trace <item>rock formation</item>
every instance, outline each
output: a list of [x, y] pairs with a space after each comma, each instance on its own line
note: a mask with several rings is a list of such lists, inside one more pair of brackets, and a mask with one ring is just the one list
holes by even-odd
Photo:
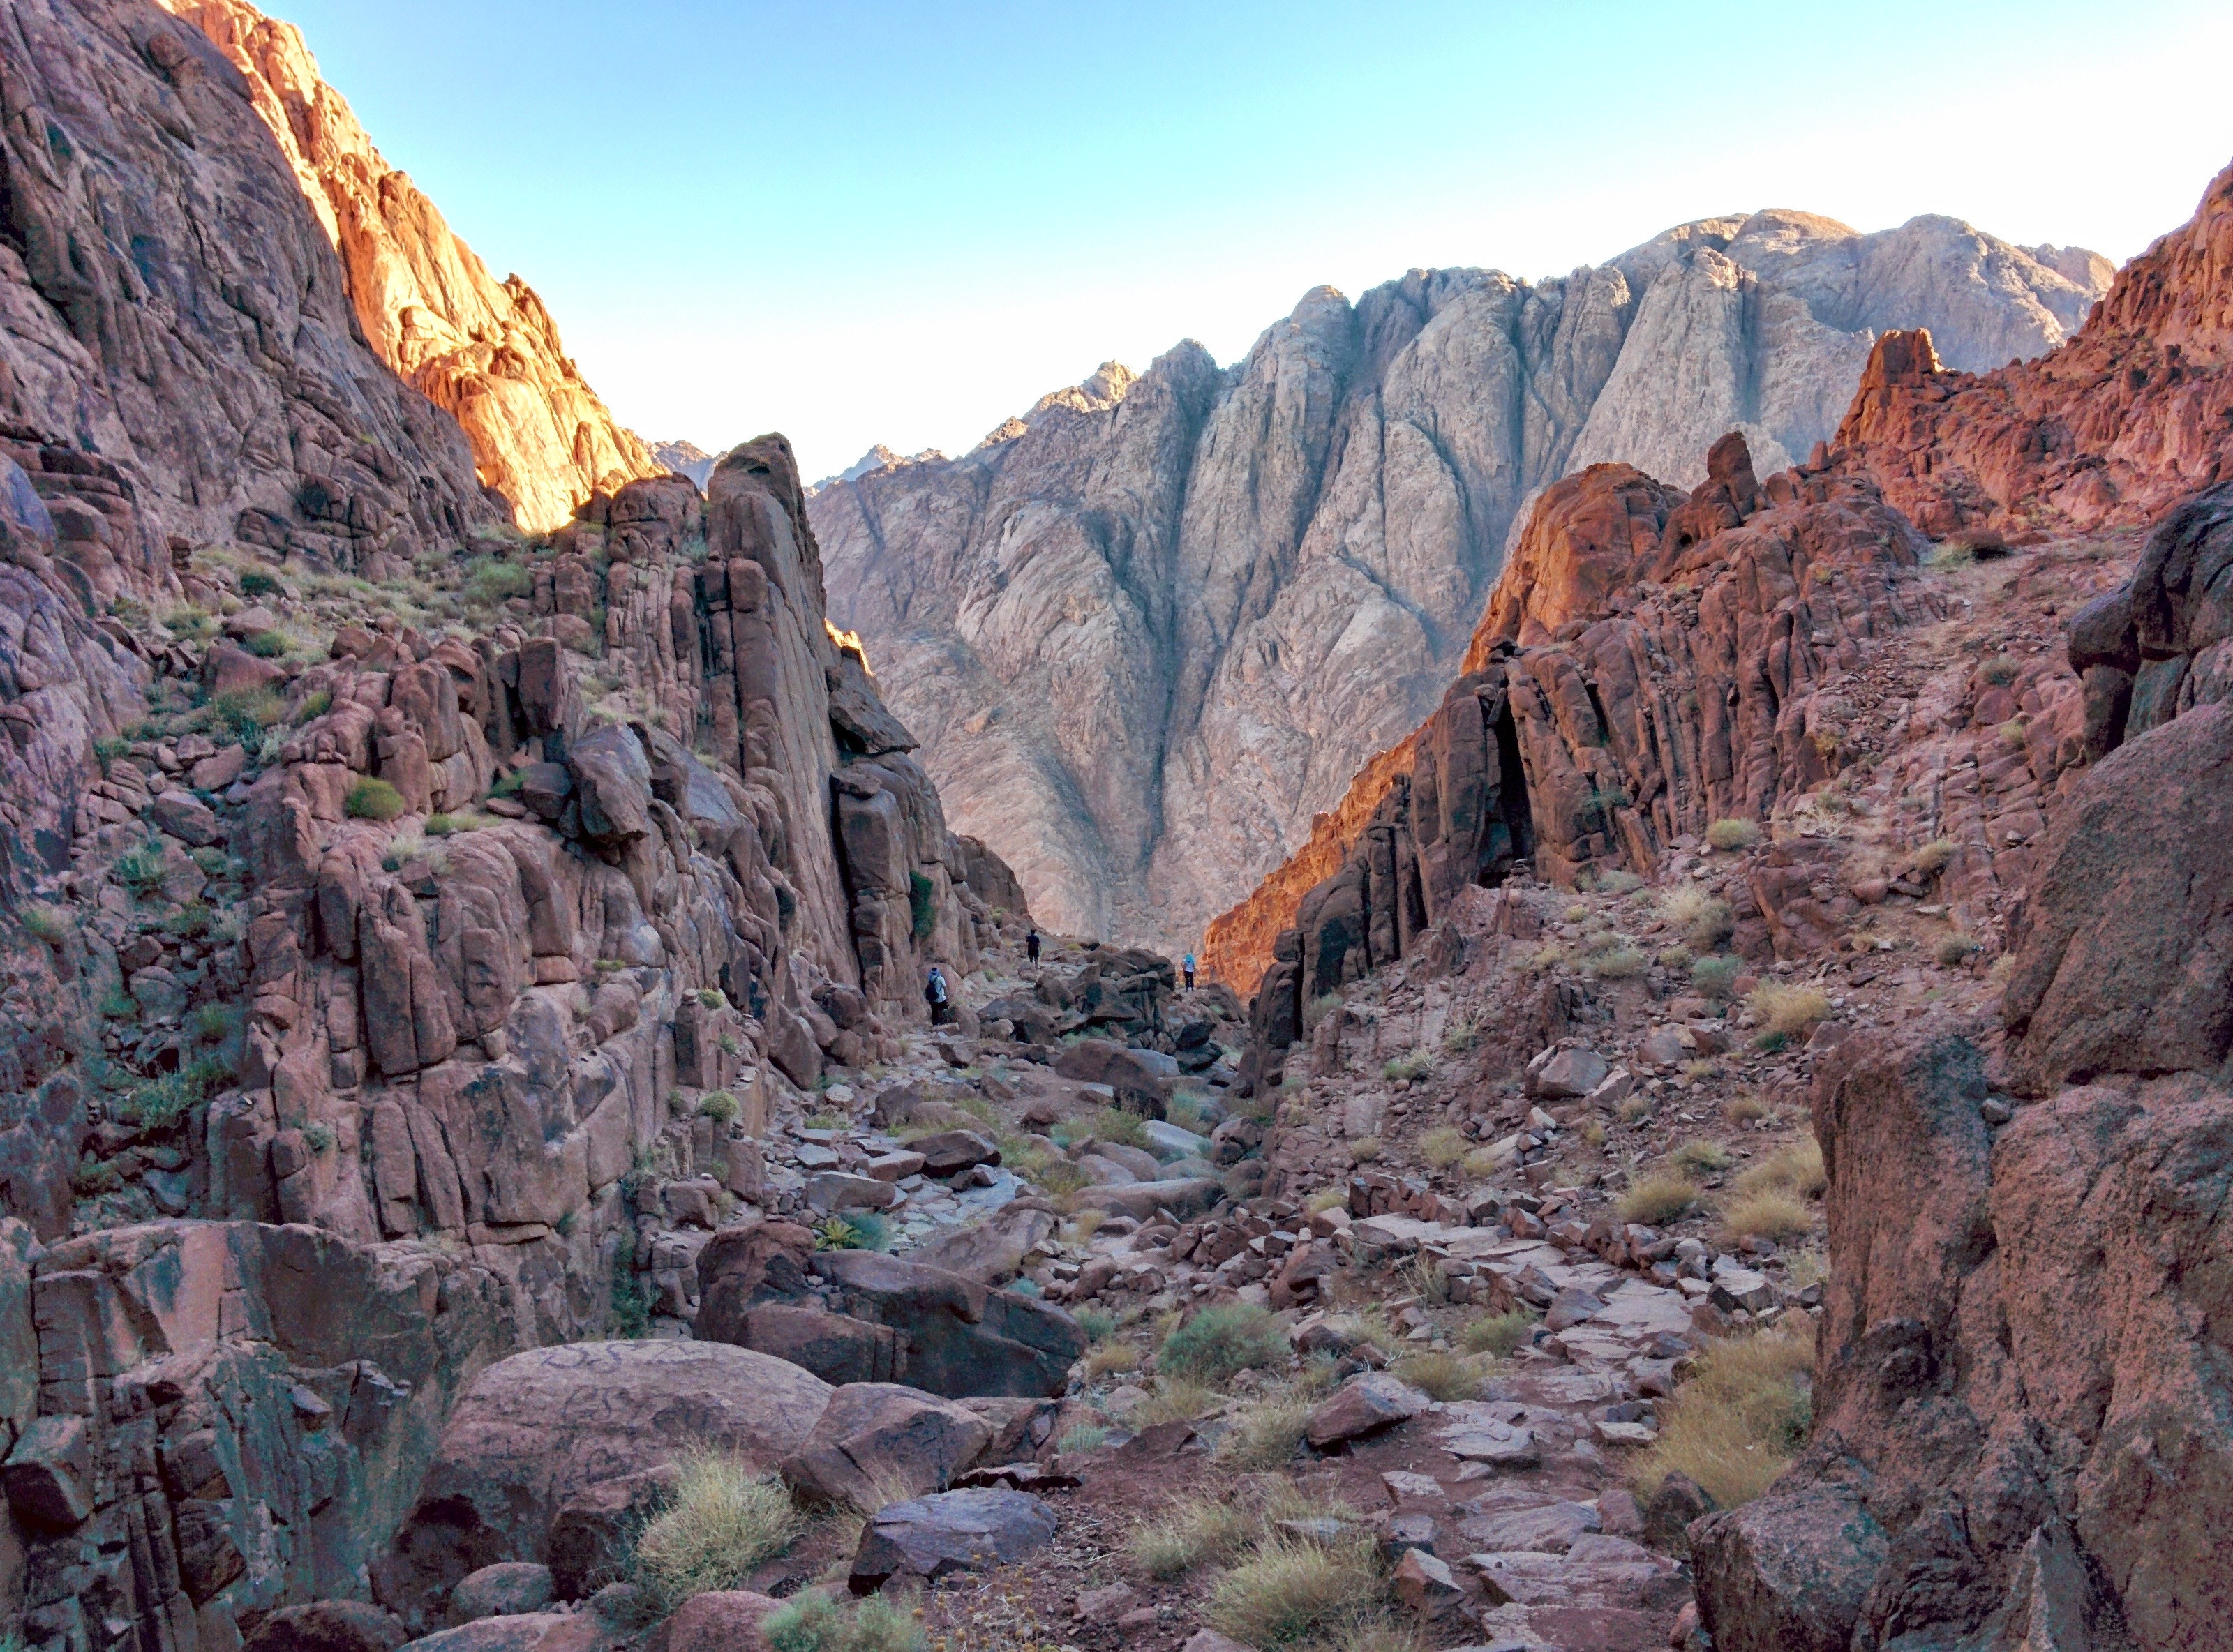
[[1015, 865], [1041, 914], [1059, 927], [1190, 950], [1208, 918], [1309, 842], [1314, 814], [1334, 807], [1352, 774], [1430, 712], [1458, 663], [1529, 499], [1568, 472], [1616, 459], [1689, 486], [1710, 442], [1742, 430], [1765, 474], [1830, 437], [1880, 329], [1925, 324], [1963, 364], [1982, 367], [2050, 349], [2077, 328], [2100, 289], [2098, 270], [2067, 257], [2080, 283], [1963, 224], [1930, 217], [1872, 236], [1807, 214], [1773, 211], [1685, 224], [1599, 267], [1532, 285], [1489, 270], [1416, 271], [1351, 302], [1318, 289], [1227, 371], [1188, 342], [1136, 377], [1115, 364], [1006, 424], [970, 455], [861, 465], [817, 491], [810, 510], [829, 554], [835, 614], [863, 634], [958, 823]]
[[481, 482], [510, 500], [518, 526], [536, 532], [559, 527], [589, 495], [661, 471], [640, 439], [617, 423], [564, 352], [555, 322], [537, 295], [515, 273], [499, 283], [407, 175], [387, 165], [342, 97], [323, 81], [299, 31], [238, 0], [162, 0], [168, 10], [201, 29], [239, 72], [255, 112], [270, 130], [326, 235], [340, 255], [361, 335], [394, 373], [453, 416], [468, 438]]
[[2233, 316], [2229, 316], [2225, 271], [2233, 262], [2233, 167], [2212, 180], [2191, 222], [2159, 239], [2124, 270], [2074, 339], [2047, 355], [1977, 375], [1954, 368], [1936, 335], [1889, 334], [1874, 348], [1858, 395], [1834, 437], [1840, 465], [1875, 478], [1890, 501], [1935, 536], [1968, 530], [2019, 540], [2055, 531], [2146, 524], [2185, 492], [2223, 479], [2233, 466]]
[[101, 602], [167, 586], [173, 556], [194, 544], [236, 541], [300, 556], [326, 569], [382, 571], [498, 517], [502, 506], [476, 483], [471, 452], [454, 422], [386, 370], [359, 337], [343, 267], [248, 99], [242, 77], [198, 31], [133, 0], [39, 0], [10, 8], [0, 33], [7, 227], [0, 239], [0, 285], [8, 296], [0, 335], [0, 439], [52, 513], [68, 578]]
[[708, 453], [688, 440], [670, 441], [655, 441], [647, 444], [648, 451], [658, 464], [674, 474], [687, 476], [702, 489], [706, 485], [718, 456]]

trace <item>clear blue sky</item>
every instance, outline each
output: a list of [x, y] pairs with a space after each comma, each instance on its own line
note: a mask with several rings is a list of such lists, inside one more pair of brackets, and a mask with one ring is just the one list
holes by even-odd
[[964, 450], [1003, 417], [1114, 356], [1137, 368], [1186, 335], [1228, 361], [1315, 283], [1356, 294], [1414, 265], [1483, 264], [1533, 278], [1603, 258], [1686, 218], [1774, 205], [1825, 213], [1871, 230], [1926, 211], [1958, 215], [2010, 240], [2086, 244], [2120, 261], [2181, 220], [2233, 152], [2233, 106], [2208, 77], [2233, 55], [2233, 6], [2178, 0], [1783, 3], [1219, 3], [730, 4], [711, 0], [276, 0], [391, 160], [411, 172], [499, 276], [516, 269], [544, 295], [589, 380], [641, 433], [721, 446], [771, 427], [792, 435], [810, 478], [847, 465], [872, 442]]

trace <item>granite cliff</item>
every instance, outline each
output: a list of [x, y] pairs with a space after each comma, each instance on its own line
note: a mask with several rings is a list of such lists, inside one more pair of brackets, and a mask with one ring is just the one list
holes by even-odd
[[534, 290], [516, 273], [499, 283], [407, 175], [387, 164], [339, 94], [324, 82], [299, 30], [236, 0], [166, 0], [166, 10], [199, 29], [240, 73], [256, 114], [270, 129], [324, 232], [339, 254], [361, 335], [386, 365], [454, 418], [470, 442], [480, 480], [509, 500], [518, 526], [539, 532], [560, 526], [592, 492], [661, 472], [642, 442], [615, 420], [564, 351], [555, 321]]
[[2079, 328], [2107, 274], [2098, 257], [2042, 247], [2047, 261], [1943, 217], [1867, 236], [1810, 214], [1772, 211], [1684, 224], [1600, 266], [1533, 284], [1479, 269], [1414, 272], [1352, 302], [1319, 289], [1227, 370], [1187, 342], [1136, 377], [1116, 363], [1005, 424], [968, 456], [869, 461], [816, 492], [809, 509], [828, 552], [834, 612], [864, 637], [957, 820], [1012, 860], [1039, 910], [1065, 927], [1192, 948], [1208, 918], [1303, 846], [1357, 770], [1429, 712], [1458, 661], [1530, 500], [1570, 471], [1615, 459], [1689, 485], [1715, 439], [1740, 429], [1765, 472], [1781, 469], [1833, 433], [1879, 331], [1924, 324], [1952, 360], [1980, 368], [2046, 352]]

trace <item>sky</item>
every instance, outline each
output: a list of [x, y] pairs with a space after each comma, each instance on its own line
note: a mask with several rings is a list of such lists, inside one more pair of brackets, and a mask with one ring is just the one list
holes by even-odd
[[1779, 205], [1826, 214], [1867, 231], [1944, 212], [2015, 242], [2088, 245], [2120, 263], [2189, 216], [2210, 178], [2233, 157], [2233, 102], [2210, 90], [2208, 68], [2233, 54], [2233, 9], [2221, 1], [1878, 0], [1872, 4], [1416, 2], [1402, 6], [1163, 0], [1103, 3], [723, 3], [721, 0], [264, 0], [294, 23], [391, 163], [407, 170], [498, 275], [518, 271], [543, 295], [589, 380], [639, 433], [719, 449], [771, 428], [791, 436], [810, 478], [847, 466], [872, 444], [964, 452], [1009, 414], [1114, 358], [1138, 369], [1187, 336], [1229, 363], [1314, 285], [1356, 295], [1414, 266], [1488, 265], [1532, 280], [1594, 263], [1692, 218]]

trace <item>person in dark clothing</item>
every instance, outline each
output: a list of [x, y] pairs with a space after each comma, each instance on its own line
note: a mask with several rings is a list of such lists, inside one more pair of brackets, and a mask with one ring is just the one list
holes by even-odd
[[1039, 960], [1041, 950], [1041, 939], [1034, 925], [1028, 932], [1025, 940], [1027, 957], [1030, 963], [1036, 965]]
[[1189, 953], [1182, 959], [1182, 969], [1186, 991], [1191, 992], [1195, 990], [1196, 969], [1195, 959], [1193, 954]]
[[926, 998], [929, 1006], [932, 1024], [935, 1025], [947, 1024], [952, 1019], [952, 1011], [947, 982], [940, 968], [934, 965], [929, 970], [926, 985]]

